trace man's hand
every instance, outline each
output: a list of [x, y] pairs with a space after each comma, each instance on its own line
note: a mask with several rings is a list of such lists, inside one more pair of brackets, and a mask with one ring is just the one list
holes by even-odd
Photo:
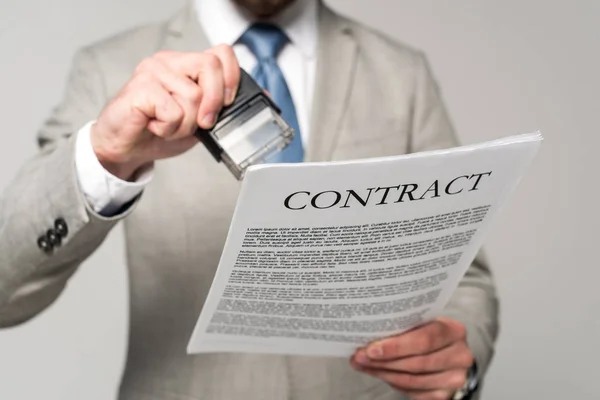
[[440, 318], [432, 322], [397, 336], [387, 338], [370, 344], [364, 348], [357, 350], [350, 362], [353, 367], [358, 370], [382, 379], [394, 388], [401, 391], [414, 400], [447, 400], [451, 399], [455, 391], [461, 388], [465, 383], [468, 371], [474, 360], [472, 353], [466, 343], [466, 330], [461, 323], [453, 320]]
[[91, 130], [92, 145], [101, 164], [111, 173], [124, 180], [130, 180], [138, 169], [159, 159], [176, 156], [188, 150], [198, 142], [193, 135], [198, 126], [207, 129], [212, 127], [221, 108], [232, 103], [240, 78], [239, 65], [231, 47], [225, 44], [200, 53], [161, 52], [145, 60], [138, 65], [129, 81], [104, 109]]

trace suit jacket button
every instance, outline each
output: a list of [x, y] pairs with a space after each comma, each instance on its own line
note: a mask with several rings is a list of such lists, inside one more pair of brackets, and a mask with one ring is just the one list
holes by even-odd
[[53, 230], [51, 229], [47, 231], [46, 236], [49, 242], [52, 246], [60, 246], [62, 241], [61, 237]]
[[49, 241], [46, 235], [44, 235], [39, 237], [37, 243], [39, 248], [45, 252], [46, 253], [50, 253], [53, 249], [53, 245]]
[[58, 218], [55, 222], [54, 229], [55, 227], [55, 232], [62, 238], [66, 237], [68, 233], [68, 227], [66, 221], [62, 218]]

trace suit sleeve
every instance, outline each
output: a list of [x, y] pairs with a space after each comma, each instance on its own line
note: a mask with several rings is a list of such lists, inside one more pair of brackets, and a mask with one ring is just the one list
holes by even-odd
[[75, 55], [62, 101], [54, 108], [37, 135], [39, 152], [21, 167], [0, 198], [0, 327], [11, 327], [25, 322], [43, 311], [60, 295], [68, 281], [81, 263], [101, 244], [112, 227], [132, 210], [137, 198], [123, 211], [111, 217], [104, 217], [95, 212], [89, 205], [79, 186], [75, 165], [76, 132], [97, 116], [103, 107], [106, 97], [102, 79], [95, 61], [89, 50], [81, 50]]
[[[495, 344], [499, 328], [499, 306], [494, 279], [482, 250], [465, 274], [445, 311], [445, 316], [461, 321], [467, 327], [467, 340], [477, 362], [481, 377], [485, 373], [493, 356]], [[421, 54], [417, 62], [414, 98], [414, 109], [412, 125], [411, 152], [416, 152], [428, 150], [455, 147], [459, 144], [438, 88], [425, 57]]]

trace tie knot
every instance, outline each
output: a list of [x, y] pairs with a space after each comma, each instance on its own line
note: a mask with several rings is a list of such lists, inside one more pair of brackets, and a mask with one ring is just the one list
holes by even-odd
[[259, 60], [270, 59], [275, 59], [286, 43], [287, 43], [288, 39], [284, 32], [281, 29], [274, 25], [266, 23], [255, 23], [245, 31], [243, 35], [240, 38], [240, 42], [247, 46], [250, 50]]

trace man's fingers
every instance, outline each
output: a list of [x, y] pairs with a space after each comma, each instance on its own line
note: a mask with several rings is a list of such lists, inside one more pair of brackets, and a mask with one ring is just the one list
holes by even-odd
[[184, 116], [179, 128], [170, 138], [172, 140], [179, 139], [189, 135], [195, 131], [197, 115], [202, 98], [202, 89], [193, 81], [185, 75], [179, 74], [172, 70], [160, 59], [154, 58], [150, 58], [140, 64], [140, 69], [145, 73], [152, 74], [158, 81], [174, 98], [184, 112]]
[[436, 351], [448, 346], [457, 341], [463, 340], [466, 336], [465, 328], [459, 322], [445, 319], [438, 319], [413, 330], [372, 343], [366, 347], [366, 353], [368, 357], [374, 360], [389, 360], [420, 355], [425, 355]]
[[224, 92], [225, 96], [224, 101], [225, 106], [233, 103], [238, 88], [240, 77], [240, 68], [234, 52], [231, 46], [223, 44], [213, 48], [207, 51], [217, 56], [221, 62], [223, 71], [224, 82], [225, 88]]
[[160, 84], [148, 82], [144, 84], [144, 90], [140, 90], [135, 92], [136, 93], [131, 106], [146, 115], [149, 121], [147, 127], [148, 130], [157, 136], [167, 138], [173, 135], [179, 128], [184, 116], [184, 112], [181, 108], [168, 92]]
[[395, 388], [405, 393], [412, 399], [449, 399], [452, 393], [463, 386], [467, 378], [467, 372], [473, 361], [473, 355], [466, 343], [466, 330], [460, 322], [447, 319], [439, 319], [402, 334], [375, 342], [363, 349], [358, 350], [351, 359], [352, 366], [357, 370], [379, 378]]
[[411, 373], [429, 373], [461, 368], [467, 369], [473, 364], [473, 354], [464, 341], [459, 341], [430, 354], [405, 357], [388, 361], [379, 361], [370, 359], [364, 351], [358, 351], [353, 360], [360, 366], [373, 369], [384, 369], [392, 371]]
[[[174, 156], [190, 148], [197, 143], [197, 139], [192, 136], [198, 126], [208, 129], [215, 125], [217, 117], [224, 105], [226, 94], [228, 105], [232, 101], [239, 83], [240, 73], [236, 58], [230, 46], [223, 45], [206, 52], [185, 53], [170, 51], [162, 51], [145, 60], [138, 65], [133, 76], [103, 110], [94, 127], [94, 150], [104, 164], [119, 164], [119, 168], [113, 168], [114, 172], [124, 179], [129, 179], [132, 173], [141, 166], [156, 159]], [[156, 140], [149, 133], [165, 140]]]
[[199, 126], [206, 129], [211, 128], [215, 123], [217, 115], [223, 106], [224, 101], [225, 89], [223, 73], [223, 67], [219, 58], [209, 53], [204, 55], [204, 61], [202, 65], [202, 69], [199, 75], [199, 84], [203, 90], [203, 96], [198, 113], [197, 121]]
[[[202, 90], [202, 98], [197, 117], [197, 122], [199, 126], [206, 129], [211, 128], [214, 124], [217, 116], [224, 104], [225, 90], [224, 61], [227, 65], [226, 68], [230, 71], [232, 62], [231, 57], [221, 60], [221, 54], [226, 52], [222, 50], [219, 52], [215, 51], [200, 53], [177, 53], [165, 52], [159, 53], [155, 56], [162, 59], [175, 71], [181, 74], [184, 74], [194, 81], [196, 81]], [[239, 76], [237, 78], [230, 72], [228, 78], [236, 88], [239, 81]]]
[[451, 391], [457, 390], [465, 385], [467, 374], [464, 369], [450, 370], [438, 373], [424, 374], [415, 374], [401, 373], [384, 370], [378, 370], [366, 369], [361, 371], [378, 378], [395, 387], [402, 391], [446, 390]]

